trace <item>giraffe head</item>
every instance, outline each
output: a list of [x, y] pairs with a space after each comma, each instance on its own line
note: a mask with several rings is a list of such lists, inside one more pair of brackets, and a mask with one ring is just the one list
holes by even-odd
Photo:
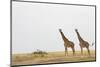
[[60, 32], [62, 32], [62, 29], [59, 29]]
[[75, 29], [76, 32], [78, 32], [78, 29]]

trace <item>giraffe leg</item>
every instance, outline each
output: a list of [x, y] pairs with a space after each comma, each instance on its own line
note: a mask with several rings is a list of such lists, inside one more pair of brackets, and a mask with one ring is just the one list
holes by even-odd
[[83, 48], [81, 46], [81, 55], [83, 55]]
[[68, 56], [67, 46], [65, 49], [65, 55], [66, 57], [66, 52]]
[[87, 49], [89, 55], [90, 57], [90, 51], [88, 46]]
[[66, 55], [66, 47], [65, 49], [65, 57]]
[[72, 50], [73, 52], [73, 57], [75, 54], [75, 50], [73, 46]]

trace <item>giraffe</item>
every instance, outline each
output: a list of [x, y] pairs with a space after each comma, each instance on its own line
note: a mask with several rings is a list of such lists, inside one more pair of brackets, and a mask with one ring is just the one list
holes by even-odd
[[73, 53], [73, 56], [75, 54], [74, 43], [68, 40], [63, 33], [61, 29], [59, 29], [59, 31], [61, 35], [64, 42], [65, 52], [65, 57], [67, 53], [68, 56], [68, 50], [66, 50], [70, 47], [72, 49]]
[[88, 53], [90, 56], [89, 44], [87, 41], [83, 40], [83, 39], [80, 35], [77, 29], [75, 29], [75, 33], [76, 32], [80, 45], [79, 43], [81, 49], [81, 53], [83, 56], [83, 48], [87, 48]]

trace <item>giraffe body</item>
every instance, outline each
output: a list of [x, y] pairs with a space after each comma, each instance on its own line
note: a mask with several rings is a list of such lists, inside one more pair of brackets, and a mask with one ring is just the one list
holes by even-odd
[[71, 48], [73, 52], [73, 56], [75, 54], [74, 43], [68, 40], [63, 33], [61, 29], [59, 29], [59, 31], [61, 35], [64, 42], [65, 52], [65, 57], [67, 53], [68, 56], [68, 50], [66, 49]]
[[88, 53], [90, 56], [89, 44], [87, 41], [83, 40], [79, 33], [77, 29], [75, 29], [75, 31], [77, 35], [79, 42], [79, 44], [81, 49], [81, 53], [83, 56], [83, 48], [87, 48]]

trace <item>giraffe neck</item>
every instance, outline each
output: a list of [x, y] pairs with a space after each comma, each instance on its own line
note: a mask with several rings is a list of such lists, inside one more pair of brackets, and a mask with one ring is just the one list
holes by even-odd
[[60, 32], [61, 35], [64, 42], [69, 41], [65, 36], [63, 33], [64, 32]]
[[76, 32], [79, 40], [80, 42], [84, 41], [78, 32]]

